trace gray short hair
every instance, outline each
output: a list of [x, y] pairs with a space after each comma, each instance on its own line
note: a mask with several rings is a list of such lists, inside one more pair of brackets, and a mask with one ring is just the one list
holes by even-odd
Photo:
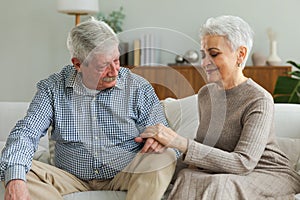
[[67, 39], [67, 46], [69, 50], [72, 57], [76, 57], [78, 59], [82, 62], [84, 62], [92, 52], [97, 53], [104, 53], [110, 50], [119, 44], [119, 40], [116, 34], [108, 24], [102, 21], [99, 21], [91, 17], [91, 19], [87, 21], [81, 23], [73, 28], [70, 32]]
[[247, 22], [245, 22], [242, 18], [235, 16], [225, 15], [214, 18], [209, 18], [205, 23], [200, 29], [200, 38], [201, 38], [206, 35], [218, 35], [223, 36], [227, 39], [231, 46], [232, 50], [236, 50], [241, 46], [245, 46], [247, 49], [247, 54], [243, 63], [242, 62], [242, 67], [244, 67], [248, 58], [253, 45], [253, 41], [254, 33], [252, 29]]

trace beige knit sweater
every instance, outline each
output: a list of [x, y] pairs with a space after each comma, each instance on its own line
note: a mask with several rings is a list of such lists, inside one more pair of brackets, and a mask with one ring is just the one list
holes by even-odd
[[234, 88], [225, 91], [220, 89], [216, 84], [209, 84], [205, 86], [200, 90], [198, 95], [199, 107], [199, 118], [200, 122], [197, 135], [194, 141], [190, 139], [188, 150], [184, 158], [184, 162], [197, 167], [197, 169], [186, 169], [181, 172], [170, 195], [169, 199], [262, 199], [270, 198], [275, 199], [292, 199], [295, 192], [300, 192], [300, 176], [290, 168], [288, 159], [284, 153], [280, 150], [275, 138], [274, 131], [274, 105], [272, 96], [260, 86], [250, 79]]

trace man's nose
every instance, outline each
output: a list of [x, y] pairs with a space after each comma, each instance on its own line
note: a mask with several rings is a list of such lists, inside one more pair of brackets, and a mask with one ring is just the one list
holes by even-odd
[[112, 61], [108, 67], [109, 69], [109, 75], [111, 76], [115, 76], [118, 72], [118, 64], [117, 64], [113, 62]]

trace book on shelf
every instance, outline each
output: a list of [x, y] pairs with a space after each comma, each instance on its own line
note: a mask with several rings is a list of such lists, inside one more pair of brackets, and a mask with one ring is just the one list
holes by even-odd
[[119, 45], [120, 52], [120, 56], [119, 61], [120, 59], [120, 65], [122, 66], [126, 66], [129, 64], [128, 57], [129, 59], [129, 54], [128, 49], [129, 49], [128, 45], [130, 45], [126, 42], [121, 42]]
[[146, 63], [146, 44], [145, 35], [142, 35], [140, 38], [140, 66], [144, 66]]
[[141, 59], [141, 48], [140, 39], [135, 39], [133, 42], [133, 65], [136, 66], [140, 66], [141, 64], [140, 57]]
[[150, 34], [143, 34], [140, 38], [140, 66], [151, 66], [156, 64], [157, 60], [156, 56], [157, 46], [154, 35], [149, 33]]

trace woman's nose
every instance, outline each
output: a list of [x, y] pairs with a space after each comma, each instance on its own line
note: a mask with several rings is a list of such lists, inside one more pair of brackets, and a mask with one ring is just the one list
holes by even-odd
[[204, 67], [209, 65], [213, 63], [212, 62], [209, 58], [208, 56], [206, 57], [201, 59], [201, 66]]

